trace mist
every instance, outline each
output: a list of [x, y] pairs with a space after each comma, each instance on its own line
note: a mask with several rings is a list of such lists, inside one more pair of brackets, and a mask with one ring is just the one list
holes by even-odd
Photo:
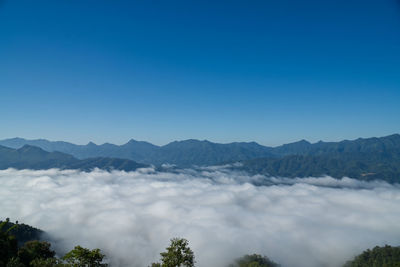
[[115, 171], [110, 172], [98, 170], [87, 172], [54, 169], [41, 171], [8, 169], [0, 171], [0, 214], [3, 219], [7, 217], [39, 228], [45, 231], [54, 248], [60, 256], [78, 244], [88, 248], [99, 248], [106, 254], [111, 266], [147, 266], [159, 259], [159, 253], [165, 250], [172, 237], [185, 237], [195, 254], [196, 265], [202, 267], [225, 266], [241, 255], [252, 253], [265, 255], [284, 266], [314, 267], [321, 266], [338, 267], [365, 249], [384, 244], [400, 245], [400, 186], [379, 182], [362, 182], [347, 178], [339, 180], [328, 177], [299, 179], [269, 178], [232, 171], [227, 166], [215, 167], [159, 172], [151, 168], [131, 172]]

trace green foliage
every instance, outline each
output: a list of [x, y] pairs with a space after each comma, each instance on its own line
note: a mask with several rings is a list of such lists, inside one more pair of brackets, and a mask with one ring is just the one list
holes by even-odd
[[17, 254], [19, 259], [24, 265], [29, 266], [31, 262], [35, 259], [45, 259], [52, 258], [56, 255], [54, 251], [50, 249], [51, 244], [47, 242], [43, 241], [29, 241], [24, 244], [24, 246], [20, 248]]
[[13, 258], [16, 257], [18, 249], [17, 240], [14, 236], [10, 235], [9, 233], [12, 229], [10, 228], [5, 230], [5, 226], [9, 223], [9, 219], [7, 217], [6, 221], [0, 223], [0, 266], [6, 266], [9, 261]]
[[347, 262], [343, 267], [400, 267], [400, 247], [394, 247], [386, 245], [385, 247], [379, 247], [377, 246], [371, 250], [369, 249], [365, 251], [361, 254], [357, 256], [351, 261]]
[[254, 254], [250, 255], [246, 255], [236, 260], [235, 263], [232, 264], [228, 267], [278, 267], [279, 265], [269, 259], [268, 257], [259, 255], [260, 254]]
[[75, 248], [66, 254], [63, 258], [65, 261], [73, 267], [103, 267], [108, 266], [107, 264], [103, 263], [102, 263], [105, 256], [100, 251], [100, 249], [96, 249], [90, 250], [86, 248], [82, 248], [81, 246], [76, 246]]
[[0, 267], [105, 267], [108, 265], [102, 262], [105, 256], [97, 249], [91, 250], [77, 246], [61, 259], [55, 258], [55, 252], [50, 249], [50, 243], [36, 240], [25, 242], [23, 246], [18, 249], [18, 241], [11, 233], [15, 232], [23, 236], [27, 233], [36, 233], [41, 230], [25, 225], [23, 225], [23, 231], [17, 231], [20, 225], [10, 223], [8, 217], [4, 222], [0, 222]]
[[71, 265], [67, 264], [65, 264], [62, 260], [55, 258], [49, 258], [45, 259], [39, 258], [41, 259], [34, 259], [30, 264], [30, 266], [35, 267], [71, 267]]
[[25, 267], [25, 266], [18, 257], [14, 257], [10, 259], [7, 264], [6, 267]]
[[8, 232], [11, 235], [15, 236], [15, 237], [18, 241], [18, 246], [22, 246], [25, 242], [35, 240], [39, 240], [41, 236], [44, 232], [39, 229], [35, 228], [25, 224], [18, 224], [18, 222], [15, 223], [15, 224], [8, 221], [4, 222], [0, 221], [1, 224], [3, 224], [3, 230]]
[[152, 263], [151, 267], [182, 267], [180, 266], [189, 267], [193, 267], [195, 262], [194, 255], [193, 251], [189, 248], [187, 240], [182, 238], [173, 238], [169, 247], [166, 248], [166, 252], [160, 253], [161, 257], [161, 263]]

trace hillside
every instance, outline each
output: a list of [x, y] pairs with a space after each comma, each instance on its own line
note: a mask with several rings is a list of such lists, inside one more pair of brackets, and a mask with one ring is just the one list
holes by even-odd
[[114, 169], [119, 170], [132, 171], [138, 168], [145, 167], [146, 165], [125, 159], [109, 158], [91, 158], [83, 160], [79, 160], [72, 156], [61, 152], [47, 152], [40, 148], [28, 145], [25, 145], [18, 149], [14, 149], [0, 146], [0, 169], [14, 168], [17, 169], [48, 169], [52, 168], [90, 170], [96, 168], [108, 170]]
[[326, 175], [336, 178], [349, 177], [367, 181], [372, 180], [384, 180], [391, 183], [400, 183], [400, 151], [396, 149], [373, 153], [359, 152], [349, 152], [343, 153], [333, 152], [320, 155], [291, 155], [280, 158], [265, 158], [255, 159], [247, 161], [243, 161], [243, 166], [239, 169], [255, 174], [263, 174], [269, 176], [292, 177], [320, 177]]
[[315, 155], [334, 154], [338, 155], [344, 153], [382, 153], [396, 149], [400, 150], [400, 134], [394, 134], [388, 136], [377, 138], [378, 137], [368, 138], [359, 138], [355, 140], [345, 140], [338, 142], [322, 142], [322, 141], [312, 144], [304, 140], [298, 142], [287, 144], [273, 148], [272, 153], [279, 156], [294, 155]]
[[10, 220], [2, 221], [0, 219], [0, 224], [4, 224], [0, 231], [6, 232], [8, 229], [12, 228], [9, 233], [17, 238], [19, 247], [20, 246], [22, 246], [25, 242], [35, 240], [40, 240], [44, 232], [41, 230], [23, 223], [21, 224], [17, 224], [17, 227], [14, 227], [16, 224], [9, 221]]

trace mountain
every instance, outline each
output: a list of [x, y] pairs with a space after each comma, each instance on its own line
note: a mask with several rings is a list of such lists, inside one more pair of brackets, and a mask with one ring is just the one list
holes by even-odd
[[38, 147], [27, 145], [25, 145], [18, 149], [8, 148], [0, 145], [0, 169], [14, 168], [19, 169], [48, 169], [53, 168], [90, 170], [96, 168], [108, 170], [113, 170], [111, 169], [130, 171], [135, 170], [139, 168], [147, 166], [127, 159], [109, 158], [91, 158], [80, 160], [70, 155], [60, 152], [48, 152]]
[[390, 183], [400, 183], [400, 152], [399, 148], [393, 149], [386, 148], [372, 152], [362, 152], [356, 151], [339, 153], [338, 151], [328, 152], [318, 155], [290, 155], [279, 158], [263, 158], [243, 161], [240, 169], [255, 174], [263, 174], [269, 176], [292, 177], [320, 177], [326, 175], [336, 178], [349, 177], [361, 180], [384, 180]]
[[[84, 145], [77, 145], [65, 142], [53, 142], [42, 139], [36, 140], [27, 140], [20, 138], [7, 139], [0, 141], [0, 145], [15, 148], [20, 148], [26, 144], [40, 147], [44, 150], [51, 152], [59, 151], [83, 160], [70, 166], [81, 168], [94, 165], [123, 167], [130, 165], [120, 159], [128, 159], [145, 164], [153, 164], [159, 166], [165, 163], [175, 164], [180, 167], [214, 165], [241, 161], [248, 172], [259, 173], [280, 176], [299, 177], [329, 175], [339, 178], [345, 176], [362, 179], [374, 179], [380, 177], [389, 181], [400, 179], [398, 173], [400, 173], [398, 166], [400, 161], [399, 153], [400, 149], [400, 134], [394, 134], [378, 138], [361, 138], [354, 140], [346, 140], [338, 142], [318, 142], [313, 144], [305, 140], [300, 141], [275, 147], [266, 147], [253, 142], [240, 142], [225, 144], [214, 143], [206, 140], [202, 141], [192, 139], [172, 142], [163, 146], [157, 146], [147, 142], [131, 140], [123, 145], [106, 144], [98, 145], [91, 143]], [[119, 160], [103, 159], [92, 159], [97, 157], [105, 158], [119, 158]], [[56, 157], [57, 153], [51, 156]]]
[[322, 142], [322, 141], [312, 144], [304, 140], [297, 142], [280, 146], [273, 148], [272, 153], [279, 156], [294, 155], [318, 155], [329, 154], [352, 153], [369, 153], [384, 152], [388, 150], [400, 149], [400, 134], [394, 134], [388, 136], [377, 138], [378, 137], [368, 138], [359, 138], [355, 140], [346, 140], [338, 142]]
[[352, 141], [346, 140], [339, 142], [319, 142], [312, 144], [304, 140], [297, 142], [273, 148], [272, 153], [277, 157], [260, 158], [243, 161], [240, 169], [255, 174], [262, 174], [270, 176], [291, 177], [319, 177], [324, 175], [328, 175], [336, 178], [349, 177], [361, 180], [384, 180], [391, 183], [400, 183], [400, 134], [396, 134], [379, 138], [360, 138]]
[[179, 141], [173, 142], [161, 147], [154, 155], [153, 162], [156, 164], [168, 163], [175, 164], [179, 166], [202, 165], [213, 165], [222, 163], [262, 157], [273, 157], [269, 148], [260, 145], [254, 142], [249, 143], [239, 142], [227, 144], [223, 144], [213, 143], [206, 140], [202, 141], [190, 139], [191, 140]]
[[194, 140], [176, 141], [163, 146], [157, 146], [147, 142], [131, 140], [127, 143], [119, 146], [107, 143], [101, 145], [97, 145], [91, 142], [86, 145], [77, 145], [70, 143], [58, 141], [54, 142], [42, 139], [34, 140], [28, 140], [20, 138], [13, 138], [0, 141], [0, 145], [16, 149], [20, 148], [25, 145], [36, 146], [50, 152], [58, 151], [72, 155], [77, 158], [84, 159], [94, 157], [108, 157], [129, 159], [141, 163], [159, 165], [166, 163], [178, 165], [184, 167], [195, 165], [213, 165], [225, 162], [237, 161], [262, 157], [274, 157], [270, 152], [271, 148], [262, 146], [254, 142], [246, 143], [239, 143], [221, 144], [204, 141]]

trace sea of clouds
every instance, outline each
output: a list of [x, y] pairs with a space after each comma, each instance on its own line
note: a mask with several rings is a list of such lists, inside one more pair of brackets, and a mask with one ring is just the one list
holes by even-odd
[[385, 244], [400, 245], [400, 186], [377, 182], [362, 182], [347, 178], [338, 180], [329, 177], [296, 179], [250, 176], [245, 173], [230, 170], [228, 166], [180, 170], [173, 169], [169, 172], [159, 172], [151, 168], [130, 172], [116, 171], [110, 172], [98, 170], [87, 172], [54, 169], [41, 171], [8, 169], [0, 171], [0, 216], [32, 225], [45, 231], [60, 256], [78, 244], [90, 248], [100, 248], [107, 256], [111, 266], [147, 266], [152, 262], [159, 261], [159, 253], [164, 251], [173, 237], [187, 238], [195, 254], [198, 267], [224, 267], [234, 259], [248, 253], [256, 253], [265, 255], [284, 266], [310, 267], [339, 266], [367, 248]]

